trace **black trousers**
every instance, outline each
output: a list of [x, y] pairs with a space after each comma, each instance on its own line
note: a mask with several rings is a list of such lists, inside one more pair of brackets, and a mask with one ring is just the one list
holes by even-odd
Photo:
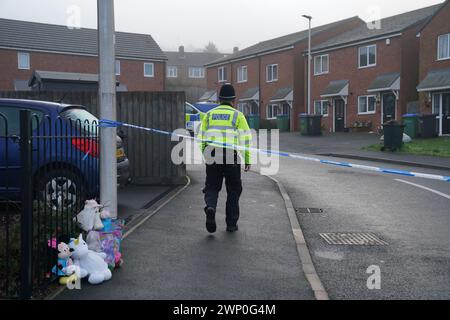
[[232, 164], [216, 164], [216, 163], [206, 166], [206, 181], [204, 190], [206, 206], [207, 207], [217, 208], [219, 194], [222, 189], [224, 178], [227, 192], [226, 213], [226, 222], [228, 226], [233, 226], [237, 224], [240, 215], [239, 204], [239, 200], [242, 193], [241, 166], [236, 161]]

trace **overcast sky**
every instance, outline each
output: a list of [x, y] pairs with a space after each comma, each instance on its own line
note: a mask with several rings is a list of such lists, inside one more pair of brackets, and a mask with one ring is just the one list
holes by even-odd
[[[231, 52], [234, 46], [244, 48], [261, 41], [306, 29], [308, 25], [307, 21], [300, 16], [305, 13], [314, 17], [312, 24], [316, 26], [358, 15], [366, 21], [371, 21], [379, 15], [385, 17], [443, 2], [443, 0], [324, 0], [304, 1], [294, 0], [115, 0], [116, 30], [122, 31], [151, 34], [164, 50], [177, 50], [179, 45], [185, 45], [187, 50], [202, 48], [210, 41], [214, 42], [223, 53]], [[74, 24], [79, 20], [82, 27], [97, 28], [96, 0], [0, 0], [0, 18], [14, 19], [66, 25], [68, 21]]]

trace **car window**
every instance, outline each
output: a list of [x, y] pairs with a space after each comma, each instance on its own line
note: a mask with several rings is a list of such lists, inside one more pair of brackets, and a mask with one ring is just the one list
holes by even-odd
[[190, 105], [188, 104], [186, 104], [185, 111], [186, 109], [186, 114], [192, 114], [194, 115], [198, 113], [198, 111]]
[[98, 122], [98, 119], [93, 115], [86, 110], [78, 108], [73, 108], [75, 109], [67, 109], [69, 110], [61, 112], [61, 117], [64, 119], [75, 121], [80, 120], [83, 125], [87, 120], [91, 125], [94, 122]]
[[[0, 113], [5, 116], [7, 120], [6, 119], [7, 124], [5, 123], [5, 119], [2, 117], [0, 117], [0, 135], [6, 135], [4, 134], [11, 135], [20, 135], [20, 110], [26, 110], [22, 108], [12, 107], [8, 107], [0, 106]], [[31, 111], [32, 123], [32, 131], [36, 130], [41, 123], [43, 118], [43, 112], [37, 110], [29, 109]], [[37, 122], [35, 119], [36, 115], [38, 120]], [[8, 128], [8, 132], [6, 133], [6, 127]]]

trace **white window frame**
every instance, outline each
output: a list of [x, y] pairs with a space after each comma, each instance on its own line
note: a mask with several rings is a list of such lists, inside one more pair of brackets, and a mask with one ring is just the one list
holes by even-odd
[[[328, 74], [329, 72], [329, 54], [324, 54], [326, 55], [322, 55], [316, 56], [314, 58], [314, 75], [319, 75]], [[326, 69], [325, 71], [324, 69], [324, 65], [323, 61], [325, 57], [327, 58]], [[320, 62], [320, 67], [318, 71], [318, 65], [317, 61], [319, 60]]]
[[[30, 59], [30, 53], [26, 52], [18, 52], [18, 69], [21, 70], [30, 70], [31, 66]], [[21, 58], [25, 58], [26, 60], [26, 64], [22, 64]]]
[[244, 83], [248, 81], [248, 70], [247, 66], [241, 66], [237, 68], [237, 82], [240, 83]]
[[[167, 69], [167, 78], [177, 78], [178, 76], [178, 67], [176, 66], [168, 66]], [[175, 72], [170, 72], [173, 71]]]
[[[188, 74], [189, 78], [197, 79], [201, 79], [205, 78], [205, 69], [201, 67], [189, 67]], [[200, 71], [200, 73], [198, 74], [195, 73], [198, 71]]]
[[227, 80], [226, 67], [224, 66], [218, 68], [218, 81], [219, 83], [224, 82], [228, 81]]
[[[375, 95], [365, 95], [361, 96], [358, 96], [358, 100], [357, 107], [358, 115], [371, 115], [376, 114], [377, 104], [377, 96]], [[366, 111], [364, 112], [360, 112], [360, 100], [361, 98], [365, 98], [366, 104]], [[369, 98], [374, 98], [374, 109], [373, 111], [369, 111]]]
[[[278, 64], [271, 64], [266, 66], [266, 82], [269, 83], [278, 81], [279, 77], [279, 69]], [[276, 66], [276, 79], [274, 75], [274, 70]], [[268, 76], [270, 75], [271, 77]]]
[[[450, 59], [450, 33], [446, 33], [448, 34], [443, 34], [438, 36], [437, 45], [437, 61], [441, 61], [448, 60]], [[440, 57], [440, 41], [441, 37], [447, 37], [447, 56], [445, 57]]]
[[[315, 101], [314, 102], [314, 114], [318, 115], [322, 115], [323, 117], [327, 117], [329, 116], [330, 108], [330, 102], [327, 100], [317, 100]], [[316, 104], [319, 103], [320, 103], [320, 112], [321, 113], [317, 114], [315, 108], [316, 110]], [[324, 113], [324, 104], [328, 104], [327, 109], [327, 113]]]
[[[273, 120], [277, 119], [277, 116], [282, 113], [281, 107], [279, 103], [270, 103], [267, 105], [266, 112], [266, 119], [269, 120]], [[272, 115], [270, 118], [269, 115], [269, 109], [272, 109]], [[278, 111], [275, 116], [275, 111], [274, 113], [275, 108], [279, 110]]]
[[116, 76], [120, 76], [121, 74], [121, 61], [119, 60], [115, 60], [115, 74]]
[[[144, 77], [149, 78], [154, 78], [155, 74], [154, 65], [154, 63], [153, 63], [148, 62], [144, 63], [143, 72], [144, 70]], [[150, 74], [146, 74], [146, 66], [147, 66], [150, 65], [152, 66], [152, 73]]]
[[[358, 48], [358, 63], [359, 69], [362, 69], [374, 67], [377, 65], [377, 46], [376, 44], [372, 44], [372, 45], [363, 46]], [[367, 64], [366, 66], [362, 66], [361, 63], [361, 53], [364, 48], [366, 50], [367, 58]], [[375, 62], [372, 64], [370, 64], [370, 48], [371, 48], [374, 47], [375, 49]]]

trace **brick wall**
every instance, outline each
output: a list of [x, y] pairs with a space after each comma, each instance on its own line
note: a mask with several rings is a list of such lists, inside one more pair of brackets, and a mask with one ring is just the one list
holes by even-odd
[[[29, 80], [34, 70], [85, 73], [90, 73], [94, 74], [98, 73], [98, 59], [95, 57], [60, 54], [34, 52], [30, 52], [30, 58], [31, 70], [18, 70], [17, 54], [17, 50], [10, 50], [0, 49], [0, 91], [14, 90], [14, 80]], [[144, 61], [130, 60], [121, 60], [121, 75], [117, 77], [118, 81], [122, 84], [126, 85], [129, 91], [164, 91], [165, 63], [159, 62], [154, 62], [155, 74], [155, 78], [145, 78], [143, 74], [143, 65]]]
[[[377, 104], [375, 114], [369, 115], [358, 115], [358, 96], [369, 95], [367, 91], [368, 88], [377, 76], [395, 72], [401, 72], [402, 64], [402, 48], [403, 40], [401, 37], [391, 38], [391, 44], [387, 45], [385, 40], [376, 41], [368, 44], [377, 44], [377, 65], [374, 67], [359, 69], [358, 60], [358, 50], [359, 46], [344, 48], [329, 52], [329, 73], [324, 75], [313, 76], [312, 83], [312, 104], [317, 100], [324, 100], [319, 96], [325, 89], [331, 81], [340, 80], [349, 80], [349, 90], [348, 103], [346, 111], [346, 126], [349, 127], [355, 120], [362, 121], [372, 122], [374, 130], [381, 125], [381, 105]], [[324, 123], [327, 130], [332, 130], [333, 126], [333, 110], [331, 107], [328, 118], [324, 118]], [[398, 119], [404, 107], [399, 100], [397, 108], [397, 117]], [[404, 94], [401, 89], [400, 95]]]
[[[440, 11], [421, 32], [420, 41], [420, 54], [419, 77], [419, 83], [426, 78], [429, 71], [441, 69], [450, 69], [450, 60], [437, 61], [437, 54], [438, 36], [444, 34], [450, 33], [450, 2], [447, 2], [446, 6], [440, 10]], [[431, 105], [431, 101], [428, 101], [426, 93], [420, 93], [420, 101], [421, 111], [425, 113], [432, 113]]]

